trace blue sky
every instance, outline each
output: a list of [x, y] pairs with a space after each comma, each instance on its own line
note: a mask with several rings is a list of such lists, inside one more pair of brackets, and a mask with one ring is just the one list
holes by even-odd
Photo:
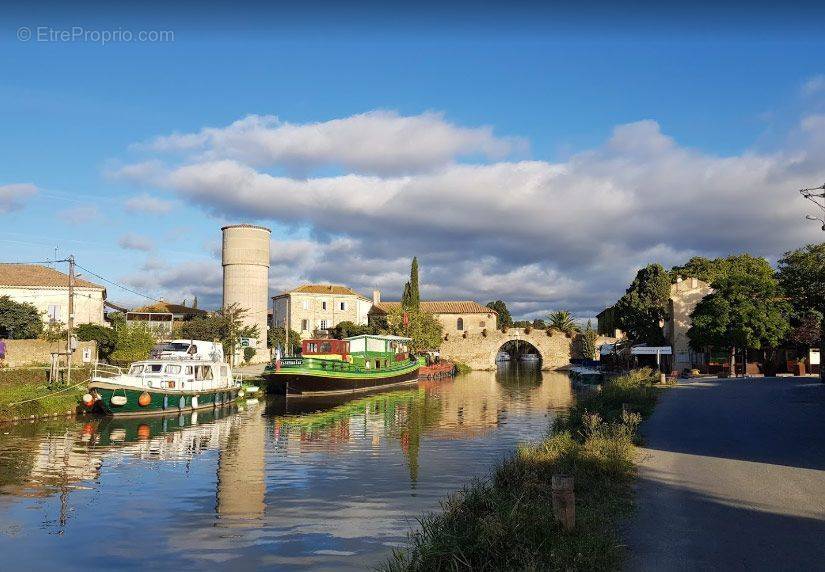
[[[526, 3], [509, 12], [491, 9], [474, 14], [468, 4], [446, 13], [425, 5], [417, 16], [375, 4], [348, 12], [320, 3], [315, 11], [209, 4], [164, 14], [157, 5], [137, 14], [78, 7], [73, 14], [44, 4], [38, 12], [9, 9], [0, 26], [0, 185], [34, 185], [0, 213], [0, 238], [5, 260], [39, 259], [73, 252], [84, 266], [154, 297], [181, 298], [196, 295], [212, 304], [219, 303], [219, 269], [214, 254], [223, 222], [264, 222], [274, 229], [273, 291], [310, 280], [342, 281], [367, 291], [378, 285], [390, 297], [399, 293], [405, 265], [414, 253], [422, 257], [425, 296], [512, 300], [520, 314], [535, 315], [562, 306], [587, 314], [614, 300], [640, 263], [655, 259], [669, 265], [693, 254], [717, 255], [745, 249], [770, 257], [820, 236], [800, 220], [809, 211], [795, 193], [797, 182], [820, 184], [818, 128], [809, 125], [823, 111], [823, 47], [803, 11], [779, 15], [757, 6], [744, 21], [737, 10], [653, 14], [642, 5], [624, 14], [595, 3], [585, 10], [538, 8]], [[397, 118], [428, 118], [418, 128], [474, 133], [423, 167], [411, 153], [387, 159], [394, 167], [347, 163], [344, 155], [359, 139], [339, 141], [321, 158], [271, 156], [265, 161], [209, 141], [198, 149], [151, 145], [159, 136], [200, 133], [204, 126], [223, 129], [248, 115], [278, 117], [260, 128], [283, 144], [282, 124], [307, 127], [378, 112]], [[377, 211], [359, 227], [357, 206], [322, 218], [289, 201], [328, 185], [320, 201], [340, 193], [370, 202], [371, 192], [382, 194], [385, 210], [409, 200], [424, 210], [453, 209], [454, 226], [446, 215], [431, 227], [425, 211], [397, 237], [374, 221], [393, 217]], [[658, 197], [672, 192], [664, 174], [680, 172], [703, 170], [695, 203], [742, 204], [744, 188], [777, 217], [764, 219], [728, 208], [684, 212], [689, 222], [664, 220], [663, 212], [687, 208]], [[208, 166], [227, 159], [282, 180], [256, 188], [262, 204], [232, 202], [242, 180], [218, 172], [225, 197], [199, 175], [196, 182], [215, 192], [193, 192], [193, 182], [171, 174], [182, 165]], [[38, 28], [100, 30], [173, 30], [173, 42], [18, 41], [21, 25], [38, 34]], [[595, 188], [620, 190], [640, 214], [653, 201], [651, 229], [641, 216], [632, 227], [605, 233], [590, 219], [625, 220], [629, 217], [600, 211], [607, 199], [578, 184], [592, 177]], [[484, 179], [485, 192], [472, 191], [472, 172], [443, 173], [453, 165], [522, 169], [525, 164], [539, 170], [511, 186], [512, 173]], [[523, 224], [524, 208], [507, 198], [519, 192], [546, 212], [548, 232], [542, 235], [540, 219]], [[124, 166], [159, 164], [163, 175], [124, 176]], [[729, 231], [685, 242], [677, 237], [722, 226]], [[578, 174], [540, 188], [532, 184], [560, 171]], [[767, 171], [758, 181], [737, 180], [736, 174], [759, 171], [754, 155]], [[425, 155], [433, 142], [424, 134], [409, 141]], [[110, 287], [110, 299], [137, 303], [133, 295]], [[616, 145], [609, 143], [623, 124], [637, 126]], [[667, 159], [647, 143], [672, 141]], [[655, 172], [640, 181], [631, 175], [649, 167], [660, 160]], [[772, 227], [756, 237], [754, 223]], [[793, 162], [794, 153], [806, 154], [801, 167]], [[344, 185], [347, 175], [356, 176], [355, 187]], [[618, 251], [603, 248], [614, 241], [622, 245]], [[659, 190], [642, 188], [655, 178]]]

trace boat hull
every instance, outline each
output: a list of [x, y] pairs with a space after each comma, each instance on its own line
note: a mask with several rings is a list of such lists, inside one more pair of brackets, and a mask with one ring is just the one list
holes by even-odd
[[414, 383], [418, 381], [419, 365], [399, 371], [388, 373], [383, 375], [367, 374], [359, 376], [351, 375], [338, 375], [313, 371], [292, 371], [285, 369], [278, 372], [263, 373], [263, 377], [267, 382], [268, 392], [290, 396], [308, 396], [338, 394], [345, 394], [366, 392], [395, 385]]
[[[177, 413], [208, 408], [222, 407], [233, 403], [238, 397], [240, 387], [224, 388], [201, 391], [192, 391], [188, 392], [146, 388], [127, 387], [105, 382], [92, 382], [88, 387], [90, 393], [97, 394], [100, 398], [93, 403], [92, 411], [97, 413], [114, 416], [156, 415], [167, 413]], [[122, 396], [126, 398], [126, 402], [122, 405], [117, 405], [111, 402], [114, 396]], [[150, 402], [144, 406], [139, 404], [139, 398], [144, 393], [149, 394]]]

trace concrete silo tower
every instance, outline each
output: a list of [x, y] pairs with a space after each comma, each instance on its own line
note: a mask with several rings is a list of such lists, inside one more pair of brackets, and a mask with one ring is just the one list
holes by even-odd
[[252, 362], [268, 361], [267, 343], [268, 277], [270, 258], [270, 229], [264, 227], [246, 224], [239, 224], [222, 227], [223, 238], [222, 251], [223, 279], [223, 308], [235, 303], [248, 311], [244, 321], [247, 325], [258, 325], [259, 336], [256, 346], [257, 352]]

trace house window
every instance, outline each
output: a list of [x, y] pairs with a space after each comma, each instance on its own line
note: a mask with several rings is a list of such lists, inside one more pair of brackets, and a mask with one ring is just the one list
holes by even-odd
[[48, 316], [50, 322], [57, 322], [61, 320], [61, 305], [48, 305]]
[[309, 308], [309, 301], [307, 300], [303, 300], [302, 303], [302, 309], [304, 310], [308, 310]]
[[326, 301], [322, 301], [322, 310], [327, 310], [327, 303]]
[[458, 318], [457, 321], [456, 329], [459, 331], [463, 331], [464, 329], [464, 325], [463, 318]]
[[303, 331], [307, 331], [309, 327], [308, 320], [304, 319], [301, 322], [301, 330]]
[[340, 309], [341, 311], [345, 311], [346, 309], [346, 302], [340, 302]]
[[319, 329], [323, 330], [327, 329], [327, 320], [320, 320], [319, 325]]
[[481, 328], [485, 328], [486, 326], [486, 322], [482, 320], [482, 321], [479, 322], [479, 327]]

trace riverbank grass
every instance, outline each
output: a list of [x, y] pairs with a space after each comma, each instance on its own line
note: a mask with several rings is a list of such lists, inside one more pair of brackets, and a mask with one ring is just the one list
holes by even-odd
[[[14, 418], [45, 417], [57, 414], [62, 415], [70, 411], [74, 412], [85, 390], [85, 384], [69, 389], [57, 386], [48, 386], [48, 368], [31, 367], [29, 368], [8, 368], [0, 369], [0, 422], [11, 422]], [[89, 367], [73, 369], [73, 381], [78, 382], [89, 378]]]
[[[601, 391], [582, 399], [554, 423], [548, 436], [538, 444], [524, 445], [497, 467], [488, 479], [475, 481], [442, 503], [442, 511], [419, 519], [420, 527], [410, 534], [407, 545], [394, 551], [393, 556], [380, 567], [385, 570], [429, 570], [614, 570], [621, 567], [624, 553], [617, 531], [618, 524], [632, 509], [632, 482], [635, 475], [634, 442], [639, 422], [652, 411], [658, 390], [652, 386], [656, 379], [650, 370], [638, 370], [606, 383]], [[555, 473], [574, 476], [576, 500], [576, 526], [567, 533], [555, 522], [552, 510], [551, 478]]]

